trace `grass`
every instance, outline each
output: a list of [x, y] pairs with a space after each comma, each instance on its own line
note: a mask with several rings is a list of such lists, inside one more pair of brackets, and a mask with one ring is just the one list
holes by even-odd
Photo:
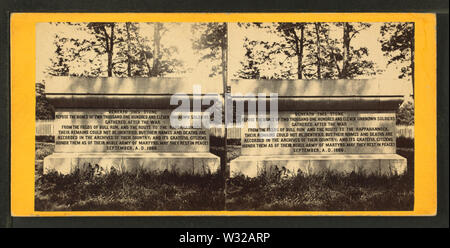
[[135, 174], [125, 173], [110, 173], [106, 175], [97, 176], [75, 173], [68, 175], [63, 175], [53, 172], [42, 176], [36, 181], [36, 197], [35, 206], [36, 210], [59, 210], [78, 211], [85, 210], [96, 211], [109, 210], [126, 211], [181, 210], [222, 210], [224, 201], [222, 181], [217, 174], [209, 176], [177, 175], [168, 172], [158, 173], [139, 173]]
[[265, 177], [249, 178], [245, 178], [241, 176], [227, 180], [227, 193], [226, 210], [241, 210], [278, 211], [282, 210], [299, 211], [348, 211], [353, 210], [364, 211], [407, 210], [412, 210], [414, 199], [413, 191], [411, 187], [412, 183], [411, 179], [405, 176], [386, 177], [366, 176], [353, 173], [349, 175], [344, 175], [328, 172], [320, 175], [308, 176], [298, 175], [294, 177], [282, 180], [274, 180]]
[[109, 173], [105, 175], [95, 176], [91, 173], [75, 173], [64, 175], [54, 172], [43, 174], [41, 159], [52, 153], [54, 148], [54, 144], [36, 142], [35, 207], [36, 211], [110, 211], [147, 211], [170, 210], [223, 210], [224, 202], [224, 182], [221, 175], [217, 174], [204, 176], [190, 175], [177, 175], [166, 171], [161, 173], [143, 171], [139, 173]]
[[[326, 172], [319, 175], [305, 176], [301, 174], [287, 179], [280, 179], [279, 177], [259, 176], [255, 178], [248, 178], [240, 176], [228, 179], [226, 183], [226, 202], [225, 209], [231, 211], [243, 210], [248, 211], [372, 211], [388, 211], [413, 210], [414, 202], [414, 153], [412, 148], [398, 148], [396, 152], [408, 160], [407, 171], [404, 175], [390, 177], [358, 174], [354, 173], [345, 175], [332, 172]], [[240, 154], [238, 146], [233, 146], [228, 153], [228, 160], [232, 160]]]
[[[300, 175], [282, 180], [268, 177], [246, 178], [242, 176], [229, 179], [224, 182], [222, 175], [218, 174], [207, 176], [183, 175], [176, 175], [168, 172], [158, 173], [143, 172], [135, 174], [127, 173], [111, 173], [99, 176], [88, 174], [75, 173], [68, 175], [60, 175], [54, 172], [43, 175], [42, 170], [42, 159], [53, 152], [55, 146], [51, 143], [36, 142], [36, 189], [35, 207], [37, 211], [80, 211], [84, 210], [97, 211], [120, 211], [187, 210], [252, 210], [331, 211], [346, 211], [350, 210], [367, 211], [412, 210], [414, 203], [414, 151], [410, 148], [398, 148], [397, 153], [408, 159], [408, 170], [406, 174], [401, 176], [388, 177], [367, 176], [356, 174], [344, 175], [333, 173], [325, 173], [321, 175], [307, 176]], [[227, 161], [231, 160], [240, 155], [240, 145], [230, 145], [227, 150]], [[211, 152], [219, 156], [225, 162], [225, 154], [222, 147], [211, 147]]]

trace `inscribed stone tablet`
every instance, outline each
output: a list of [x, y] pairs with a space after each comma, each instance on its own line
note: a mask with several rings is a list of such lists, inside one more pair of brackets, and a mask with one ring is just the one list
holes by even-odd
[[94, 109], [78, 110], [68, 110], [60, 109], [55, 114], [55, 152], [77, 153], [86, 152], [138, 152], [142, 153], [149, 152], [209, 152], [209, 134], [205, 129], [197, 128], [188, 128], [176, 129], [171, 127], [170, 122], [170, 110], [99, 110]]
[[278, 155], [329, 154], [362, 154], [395, 153], [396, 144], [395, 123], [395, 113], [391, 112], [357, 112], [353, 111], [349, 112], [341, 111], [299, 111], [295, 112], [280, 112], [275, 137], [265, 137], [260, 128], [249, 128], [247, 121], [241, 132], [242, 155]]

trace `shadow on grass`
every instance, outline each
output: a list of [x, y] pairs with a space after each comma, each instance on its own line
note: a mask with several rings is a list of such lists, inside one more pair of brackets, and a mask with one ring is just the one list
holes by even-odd
[[[412, 210], [414, 205], [414, 150], [407, 148], [398, 148], [397, 153], [408, 159], [408, 166], [406, 175], [392, 177], [368, 176], [357, 174], [342, 175], [333, 173], [311, 176], [298, 176], [281, 180], [269, 177], [247, 178], [241, 176], [227, 180], [225, 185], [222, 174], [216, 174], [204, 176], [186, 175], [178, 175], [167, 172], [157, 173], [151, 172], [133, 173], [113, 173], [97, 176], [90, 174], [75, 173], [70, 175], [60, 175], [54, 172], [42, 176], [42, 161], [36, 161], [36, 187], [35, 210], [40, 211], [139, 211], [186, 210], [190, 211], [203, 210], [240, 210], [281, 211], [285, 210], [296, 211], [399, 211]], [[53, 152], [53, 144], [36, 143], [36, 159], [40, 160]], [[221, 161], [226, 161], [224, 151], [222, 147], [211, 146], [211, 152], [221, 157]], [[230, 146], [228, 150], [228, 160], [239, 155], [240, 147]]]
[[200, 176], [190, 175], [179, 175], [169, 172], [159, 173], [155, 172], [129, 173], [109, 173], [105, 175], [94, 176], [89, 173], [74, 173], [67, 175], [61, 175], [56, 172], [52, 172], [39, 177], [36, 182], [36, 196], [35, 207], [37, 211], [67, 210], [72, 211], [82, 210], [97, 211], [105, 211], [109, 210], [124, 211], [183, 210], [223, 210], [224, 200], [222, 179], [216, 174]]
[[278, 211], [282, 210], [303, 211], [366, 211], [407, 210], [412, 210], [414, 198], [410, 179], [405, 176], [384, 177], [376, 176], [366, 176], [353, 173], [349, 175], [342, 175], [329, 172], [319, 175], [307, 176], [299, 175], [287, 179], [274, 181], [269, 178], [260, 177], [256, 178], [245, 178], [241, 176], [233, 178], [227, 181], [227, 193], [226, 210], [241, 210]]
[[259, 176], [255, 178], [248, 178], [241, 176], [228, 179], [226, 183], [226, 210], [233, 211], [326, 211], [402, 211], [414, 210], [414, 153], [412, 149], [399, 149], [398, 153], [408, 160], [407, 173], [390, 177], [384, 176], [366, 175], [355, 173], [345, 175], [333, 172], [327, 172], [317, 175], [306, 176], [301, 174], [293, 177], [284, 179], [274, 176]]
[[[224, 180], [221, 173], [201, 176], [197, 175], [181, 175], [168, 172], [150, 172], [142, 171], [138, 173], [120, 173], [116, 172], [103, 175], [95, 175], [89, 172], [78, 172], [67, 175], [61, 175], [56, 172], [43, 175], [42, 159], [53, 153], [54, 147], [53, 143], [42, 142], [36, 141], [35, 205], [36, 211], [140, 211], [187, 210], [193, 211], [202, 210], [224, 210]], [[224, 150], [213, 146], [211, 146], [212, 153], [224, 158]]]

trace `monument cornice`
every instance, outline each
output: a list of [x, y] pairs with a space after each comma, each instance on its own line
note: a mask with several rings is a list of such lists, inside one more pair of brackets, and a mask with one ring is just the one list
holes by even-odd
[[[117, 108], [140, 109], [174, 109], [179, 106], [179, 102], [173, 105], [170, 104], [172, 95], [142, 95], [130, 94], [126, 95], [122, 94], [67, 94], [45, 94], [50, 103], [57, 108], [98, 108], [113, 109]], [[194, 96], [190, 95], [183, 96], [177, 96], [177, 100], [189, 100], [191, 107], [193, 104]], [[212, 95], [208, 94], [209, 97], [216, 99], [220, 102], [222, 98], [219, 94]], [[208, 105], [199, 105], [202, 110], [206, 109], [212, 106], [213, 102]]]
[[[401, 96], [350, 96], [346, 97], [340, 96], [303, 97], [302, 96], [290, 97], [282, 96], [277, 98], [278, 104], [278, 111], [307, 111], [311, 110], [316, 111], [336, 110], [345, 111], [358, 111], [362, 110], [375, 111], [395, 111], [402, 103], [405, 97]], [[248, 107], [250, 103], [254, 104], [258, 108], [258, 102], [265, 101], [266, 109], [270, 109], [270, 98], [268, 97], [263, 98], [251, 97], [232, 97], [235, 105], [243, 102], [245, 111], [248, 111]]]
[[222, 94], [222, 79], [212, 78], [178, 77], [171, 78], [155, 77], [132, 77], [128, 78], [114, 77], [99, 77], [95, 78], [87, 77], [78, 77], [58, 76], [45, 78], [45, 90], [47, 95], [58, 94], [83, 95], [86, 94], [111, 95], [171, 95], [176, 93], [193, 94], [194, 86], [200, 86], [202, 94]]
[[232, 95], [240, 94], [244, 96], [248, 94], [256, 95], [261, 94], [270, 95], [272, 92], [278, 94], [278, 97], [347, 97], [351, 96], [358, 97], [371, 97], [369, 96], [386, 97], [401, 96], [408, 95], [409, 82], [404, 80], [390, 79], [364, 79], [314, 80], [269, 80], [247, 79], [241, 79], [237, 80], [231, 80], [229, 83]]
[[[222, 92], [221, 81], [213, 78], [149, 78], [139, 77], [131, 78], [105, 77], [99, 78], [77, 77], [52, 77], [45, 79], [46, 91], [46, 96], [50, 103], [57, 108], [127, 108], [144, 109], [148, 108], [157, 109], [175, 109], [180, 104], [172, 105], [170, 104], [172, 96], [176, 94], [181, 94], [176, 99], [188, 99], [192, 103], [197, 92], [193, 92], [196, 86], [199, 91], [201, 96], [219, 99]], [[213, 102], [209, 105], [201, 105], [201, 109], [206, 109], [213, 105]]]

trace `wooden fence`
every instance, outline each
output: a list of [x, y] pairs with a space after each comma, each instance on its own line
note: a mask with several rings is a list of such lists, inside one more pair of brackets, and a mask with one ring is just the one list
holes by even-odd
[[35, 135], [38, 136], [53, 136], [54, 134], [53, 120], [36, 120], [36, 131]]
[[[36, 120], [36, 136], [54, 136], [53, 120]], [[397, 128], [397, 137], [414, 138], [414, 126], [408, 126], [398, 125]], [[228, 128], [227, 133], [228, 139], [241, 139], [241, 128]], [[224, 130], [222, 126], [218, 128], [209, 128], [209, 134], [217, 137], [224, 137]]]
[[397, 124], [396, 133], [397, 137], [402, 137], [409, 138], [413, 139], [414, 137], [414, 126], [398, 125]]
[[[241, 137], [241, 129], [239, 128], [228, 128], [227, 133], [228, 140], [229, 139], [240, 139]], [[224, 131], [223, 127], [219, 128], [210, 128], [209, 131], [210, 135], [218, 137], [224, 137]]]

